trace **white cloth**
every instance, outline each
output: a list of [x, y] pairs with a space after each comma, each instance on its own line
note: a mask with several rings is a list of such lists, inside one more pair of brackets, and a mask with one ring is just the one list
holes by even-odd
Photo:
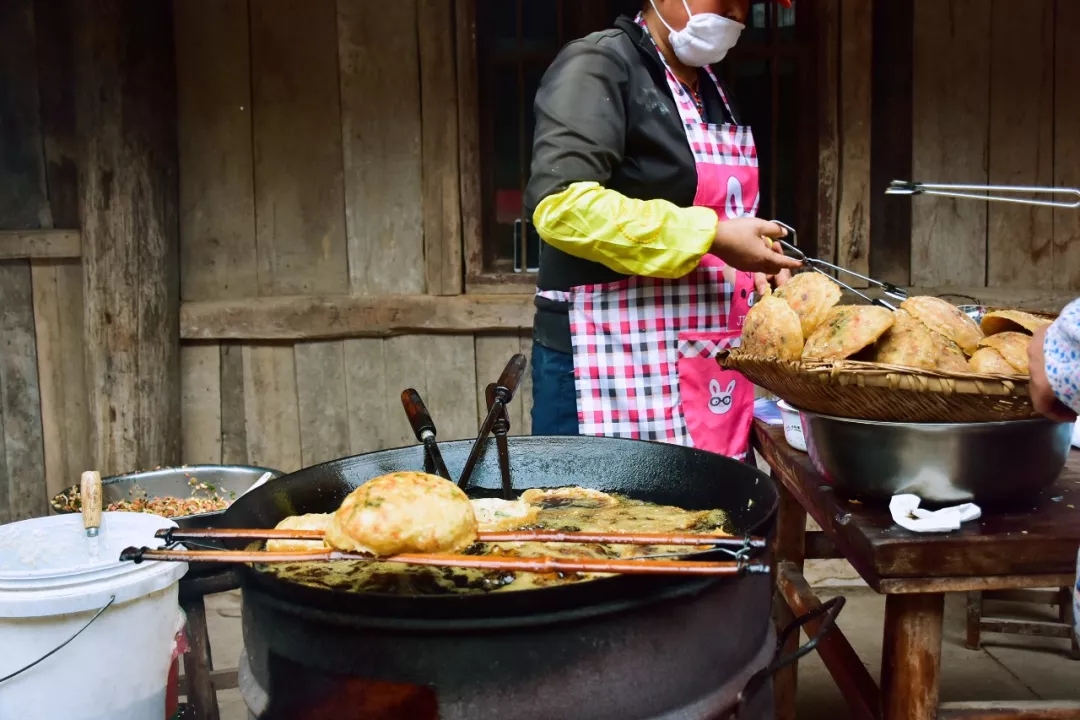
[[1074, 425], [1071, 444], [1076, 448], [1080, 448], [1080, 418]]
[[981, 518], [981, 509], [975, 504], [967, 503], [934, 511], [920, 509], [921, 500], [918, 496], [910, 494], [894, 495], [890, 503], [890, 512], [895, 523], [912, 532], [950, 532], [959, 529], [962, 523]]

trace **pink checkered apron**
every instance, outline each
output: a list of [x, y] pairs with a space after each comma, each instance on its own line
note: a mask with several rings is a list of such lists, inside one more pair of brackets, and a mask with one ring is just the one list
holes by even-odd
[[[677, 280], [632, 277], [608, 283], [579, 286], [568, 292], [542, 291], [541, 296], [569, 303], [579, 429], [580, 434], [652, 440], [690, 446], [738, 458], [746, 456], [753, 416], [754, 386], [740, 374], [720, 369], [714, 358], [722, 350], [737, 346], [754, 287], [752, 274], [736, 271], [714, 256], [706, 255], [695, 270]], [[695, 159], [699, 185], [693, 205], [714, 208], [722, 219], [756, 214], [760, 197], [756, 148], [750, 127], [706, 124], [688, 93], [668, 67], [666, 74]], [[711, 69], [706, 68], [731, 113], [727, 97]], [[637, 24], [646, 27], [640, 15]]]

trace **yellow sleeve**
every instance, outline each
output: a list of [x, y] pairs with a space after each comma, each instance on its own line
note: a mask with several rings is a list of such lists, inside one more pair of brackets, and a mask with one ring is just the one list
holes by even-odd
[[669, 279], [682, 277], [694, 269], [711, 246], [715, 236], [718, 220], [716, 212], [704, 207], [681, 208], [664, 200], [636, 200], [601, 186], [595, 182], [577, 182], [560, 193], [549, 195], [538, 204], [533, 216], [533, 221], [539, 235], [545, 242], [573, 256], [600, 263], [611, 269], [624, 274]]

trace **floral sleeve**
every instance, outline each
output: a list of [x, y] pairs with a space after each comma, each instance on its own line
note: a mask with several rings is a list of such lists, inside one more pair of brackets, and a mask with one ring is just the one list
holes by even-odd
[[1057, 320], [1051, 325], [1046, 334], [1044, 346], [1044, 353], [1048, 380], [1058, 399], [1075, 412], [1080, 413], [1080, 300], [1076, 300], [1066, 307]]

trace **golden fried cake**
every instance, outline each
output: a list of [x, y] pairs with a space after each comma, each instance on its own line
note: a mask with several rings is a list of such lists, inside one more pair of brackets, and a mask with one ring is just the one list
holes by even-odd
[[604, 492], [575, 486], [550, 489], [542, 489], [536, 488], [525, 491], [520, 497], [520, 501], [541, 507], [565, 505], [571, 503], [581, 507], [594, 507], [598, 508], [618, 506], [619, 502], [617, 498]]
[[804, 339], [801, 320], [796, 312], [784, 301], [773, 295], [767, 295], [758, 301], [749, 311], [745, 319], [741, 336], [742, 340], [741, 347], [744, 352], [751, 355], [763, 357], [772, 357], [791, 361], [798, 360], [802, 353]]
[[874, 343], [894, 325], [894, 313], [885, 308], [869, 305], [846, 305], [834, 307], [823, 324], [817, 328], [805, 344], [802, 357], [806, 360], [828, 361], [848, 358]]
[[1011, 310], [1002, 310], [986, 313], [981, 322], [981, 330], [988, 336], [1009, 331], [1019, 332], [1026, 331], [1031, 334], [1042, 328], [1050, 325], [1052, 320], [1021, 311]]
[[898, 310], [894, 315], [894, 324], [881, 338], [877, 343], [872, 357], [873, 361], [881, 363], [926, 370], [936, 369], [939, 343], [935, 342], [934, 333], [926, 326], [903, 310]]
[[934, 369], [941, 372], [967, 373], [970, 369], [969, 360], [958, 345], [941, 335], [934, 333], [935, 338], [938, 342], [937, 352], [938, 350], [937, 363]]
[[1027, 351], [1032, 337], [1024, 333], [1010, 331], [995, 334], [986, 338], [980, 343], [980, 347], [991, 348], [997, 351], [1006, 362], [1016, 371], [1023, 375], [1029, 375], [1029, 365]]
[[819, 272], [810, 271], [797, 274], [775, 292], [775, 296], [785, 301], [799, 316], [802, 327], [803, 337], [809, 337], [826, 319], [830, 310], [841, 300], [841, 289], [835, 282]]
[[[287, 530], [314, 530], [326, 532], [332, 520], [332, 514], [309, 514], [287, 517], [276, 525], [274, 529]], [[270, 539], [266, 545], [266, 550], [270, 552], [287, 552], [321, 550], [327, 547], [326, 543], [322, 540], [315, 541], [286, 539]]]
[[972, 372], [985, 374], [1006, 375], [1017, 375], [1018, 373], [1001, 355], [997, 350], [989, 347], [982, 347], [975, 352], [970, 360], [970, 368]]
[[537, 520], [540, 510], [539, 506], [534, 505], [521, 501], [511, 501], [495, 498], [484, 498], [471, 500], [477, 519], [479, 532], [501, 532], [519, 529], [533, 523]]
[[926, 296], [919, 296], [906, 299], [900, 307], [932, 329], [955, 343], [969, 356], [974, 353], [984, 335], [978, 324], [956, 306], [938, 298]]
[[372, 554], [381, 557], [404, 553], [447, 553], [461, 551], [476, 541], [478, 530], [477, 518], [472, 504], [466, 494], [453, 483], [440, 477], [420, 472], [402, 470], [372, 479], [349, 494], [334, 514], [325, 536], [326, 543], [336, 549]]

